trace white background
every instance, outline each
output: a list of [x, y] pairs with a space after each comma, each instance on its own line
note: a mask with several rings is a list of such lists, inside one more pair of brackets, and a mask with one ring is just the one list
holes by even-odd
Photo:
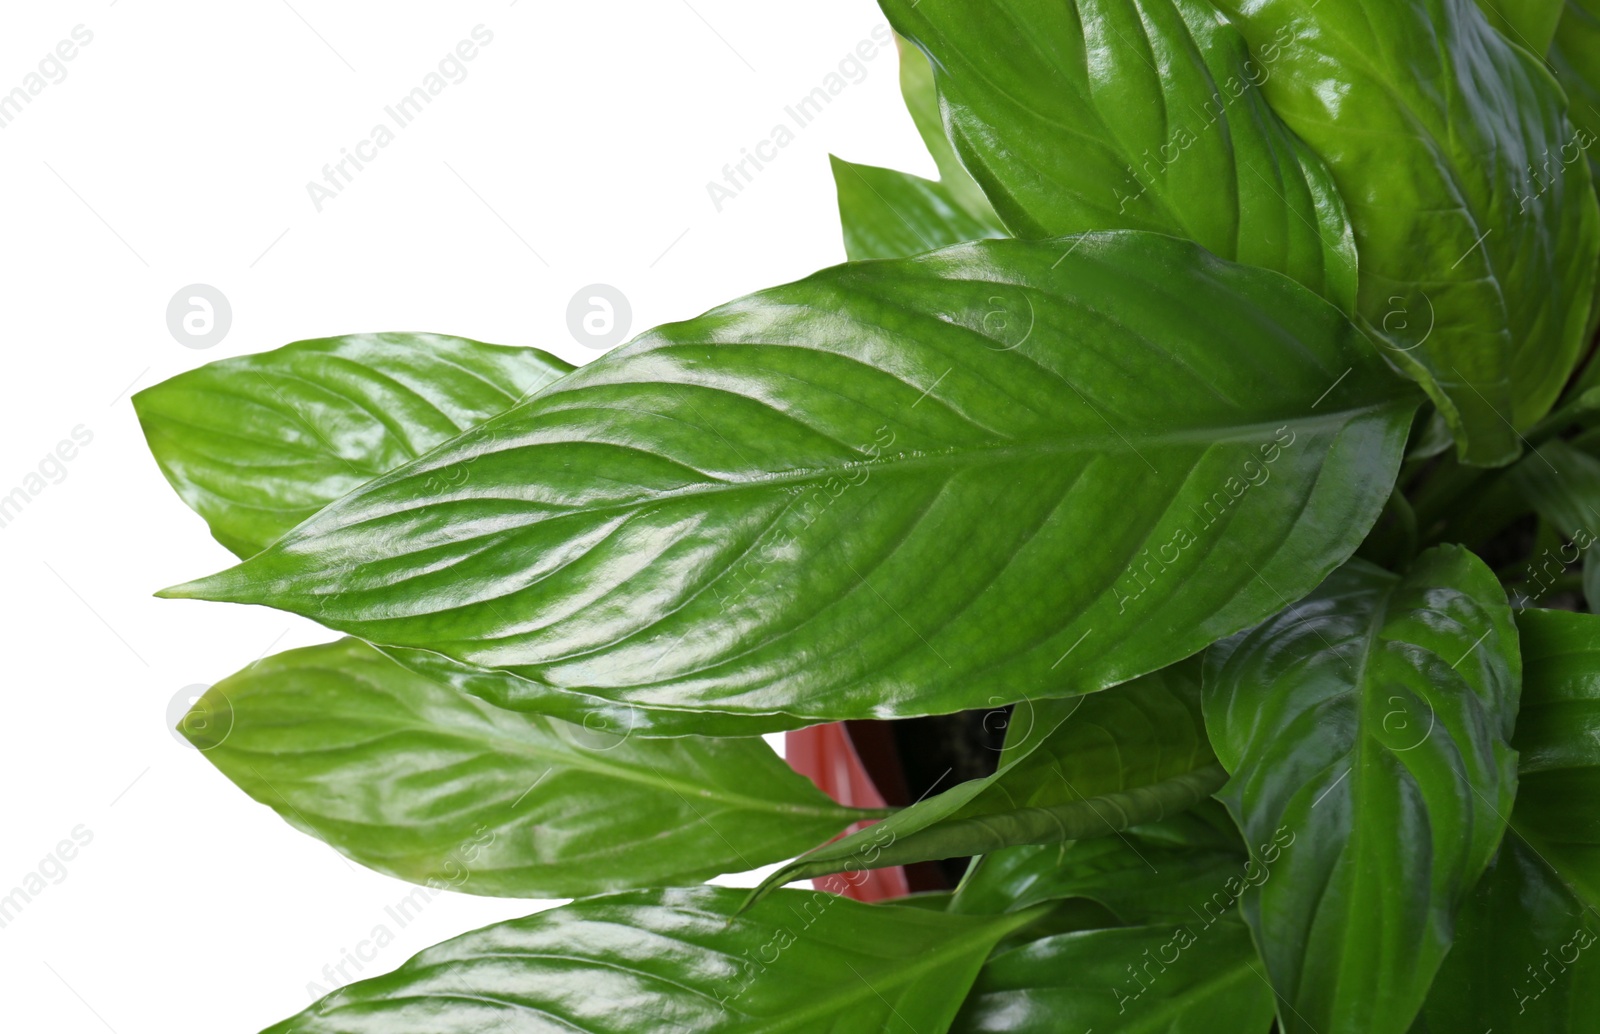
[[[166, 1034], [257, 1030], [308, 1005], [307, 986], [382, 923], [396, 935], [365, 973], [391, 970], [420, 948], [469, 929], [534, 910], [530, 902], [442, 895], [402, 930], [383, 911], [408, 893], [406, 884], [360, 869], [249, 800], [167, 730], [168, 702], [186, 686], [211, 683], [269, 652], [335, 638], [307, 622], [265, 609], [152, 599], [153, 590], [228, 566], [231, 558], [169, 489], [146, 451], [127, 394], [198, 364], [314, 336], [385, 330], [436, 331], [593, 359], [569, 334], [564, 311], [575, 290], [594, 281], [617, 285], [632, 302], [634, 333], [844, 259], [826, 154], [934, 175], [898, 98], [894, 53], [886, 51], [719, 213], [706, 190], [884, 21], [871, 0], [816, 0], [803, 6], [712, 0], [551, 4], [548, 0], [436, 3], [246, 0], [235, 2], [7, 3], [0, 17], [0, 94], [18, 86], [80, 24], [94, 39], [0, 133], [0, 292], [5, 320], [0, 496], [21, 485], [79, 424], [94, 438], [0, 535], [5, 639], [0, 895], [21, 884], [76, 826], [93, 839], [0, 933], [0, 1023], [5, 1029]], [[305, 190], [480, 24], [494, 41], [320, 213]], [[180, 345], [167, 330], [166, 304], [180, 287], [211, 283], [232, 302], [233, 323], [224, 341], [203, 352]]]

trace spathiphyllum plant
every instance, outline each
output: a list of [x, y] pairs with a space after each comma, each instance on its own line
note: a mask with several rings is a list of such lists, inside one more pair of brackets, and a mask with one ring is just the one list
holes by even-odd
[[[902, 90], [941, 179], [834, 161], [848, 262], [656, 329], [576, 370], [544, 352], [421, 333], [337, 336], [207, 365], [140, 393], [134, 401], [161, 470], [240, 563], [161, 595], [279, 607], [347, 636], [256, 662], [210, 689], [183, 728], [248, 795], [360, 864], [438, 890], [572, 902], [466, 934], [331, 994], [271, 1031], [311, 1034], [658, 1031], [1453, 1034], [1600, 1031], [1600, 613], [1600, 365], [1592, 362], [1600, 239], [1591, 146], [1600, 134], [1600, 0], [883, 0], [900, 41]], [[842, 721], [883, 743], [906, 798], [876, 810], [837, 803], [778, 757], [761, 734]], [[915, 894], [881, 902], [831, 892], [901, 866]], [[783, 863], [753, 892], [704, 881]]]

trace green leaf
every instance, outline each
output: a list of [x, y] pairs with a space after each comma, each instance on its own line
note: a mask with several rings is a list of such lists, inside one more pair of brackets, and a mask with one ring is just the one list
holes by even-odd
[[1458, 913], [1455, 941], [1434, 982], [1416, 1031], [1437, 1034], [1491, 1030], [1497, 1034], [1590, 1034], [1600, 1013], [1600, 920], [1577, 900], [1526, 841], [1509, 832], [1495, 861]]
[[763, 715], [732, 714], [714, 711], [647, 706], [590, 695], [571, 688], [561, 688], [527, 679], [502, 669], [481, 668], [426, 650], [379, 645], [377, 649], [402, 667], [465, 694], [477, 697], [499, 708], [550, 716], [582, 727], [592, 736], [660, 738], [686, 736], [747, 736], [805, 725], [804, 719], [779, 712]]
[[1283, 272], [1350, 311], [1356, 292], [1356, 254], [1349, 224], [1327, 168], [1275, 116], [1257, 87], [1272, 63], [1266, 52], [1252, 58], [1239, 32], [1203, 0], [1006, 0], [982, 5], [885, 0], [882, 5], [896, 29], [931, 55], [949, 136], [1005, 224], [1019, 237], [1039, 238], [1089, 230], [1140, 228], [1195, 240], [1219, 256]]
[[[1177, 661], [1304, 594], [1355, 549], [1390, 493], [1417, 393], [1387, 370], [1370, 341], [1328, 304], [1280, 275], [1218, 260], [1190, 242], [1124, 231], [1055, 242], [983, 241], [912, 259], [839, 266], [652, 332], [573, 373], [511, 412], [338, 500], [245, 564], [162, 595], [275, 605], [378, 643], [417, 648], [618, 703], [756, 715], [769, 724], [948, 713], [1030, 693], [1059, 696], [1098, 690]], [[439, 490], [441, 473], [466, 468], [470, 478]]]
[[1001, 768], [992, 776], [967, 782], [904, 809], [878, 823], [823, 846], [774, 873], [762, 884], [762, 891], [799, 879], [926, 860], [979, 855], [1021, 844], [1047, 844], [1108, 835], [1184, 811], [1220, 788], [1226, 777], [1210, 749], [1200, 713], [1199, 663], [1187, 662], [1109, 690], [1074, 699], [1019, 703]]
[[[1568, 115], [1576, 130], [1571, 139], [1563, 142], [1558, 158], [1564, 163], [1573, 157], [1574, 148], [1586, 154], [1594, 185], [1600, 191], [1600, 150], [1593, 145], [1600, 139], [1600, 0], [1566, 0], [1547, 58], [1548, 65], [1569, 99]], [[1600, 381], [1600, 366], [1592, 354], [1573, 390], [1574, 394]], [[1600, 323], [1600, 278], [1597, 278], [1595, 294], [1583, 340], [1592, 340]]]
[[735, 915], [741, 891], [704, 887], [628, 893], [594, 898], [481, 929], [427, 949], [392, 973], [345, 987], [264, 1034], [539, 1034], [558, 1031], [634, 1034], [643, 1030], [692, 1034], [828, 1031], [832, 1034], [925, 1034], [946, 1030], [991, 945], [1030, 916], [961, 917], [921, 908], [867, 905], [822, 892], [785, 891], [746, 913]]
[[1557, 438], [1543, 444], [1513, 467], [1506, 476], [1507, 487], [1524, 499], [1567, 540], [1554, 557], [1535, 558], [1540, 568], [1535, 574], [1536, 582], [1560, 572], [1543, 570], [1552, 559], [1562, 566], [1582, 559], [1584, 592], [1592, 608], [1600, 601], [1600, 554], [1595, 529], [1600, 528], [1600, 460]]
[[1219, 643], [1206, 654], [1205, 714], [1212, 741], [1233, 777], [1221, 795], [1250, 843], [1265, 843], [1285, 831], [1295, 839], [1264, 882], [1241, 902], [1277, 991], [1286, 1003], [1279, 1019], [1286, 1034], [1406, 1031], [1450, 943], [1452, 915], [1493, 856], [1515, 793], [1515, 753], [1507, 743], [1516, 713], [1520, 671], [1516, 629], [1503, 591], [1483, 563], [1460, 547], [1439, 547], [1421, 555], [1403, 578], [1357, 560], [1334, 574], [1316, 593], [1255, 629]]
[[790, 768], [759, 738], [646, 740], [606, 735], [551, 719], [498, 710], [399, 667], [358, 640], [348, 639], [266, 658], [211, 687], [191, 714], [205, 719], [179, 726], [229, 779], [294, 825], [364, 865], [408, 881], [477, 894], [550, 898], [621, 888], [691, 882], [782, 860], [868, 814], [838, 806]]
[[938, 183], [890, 169], [854, 164], [833, 156], [832, 162], [847, 256], [852, 260], [906, 257], [966, 241], [1007, 236], [996, 218], [985, 219], [968, 213], [950, 190]]
[[[995, 945], [992, 955], [997, 955], [1042, 939], [1060, 934], [1112, 928], [1124, 925], [1117, 916], [1101, 905], [1086, 898], [1075, 898], [1055, 901], [1042, 908], [1040, 917], [1012, 932]], [[997, 909], [995, 915], [1009, 910]]]
[[1549, 64], [1570, 101], [1569, 114], [1572, 122], [1583, 134], [1573, 138], [1587, 154], [1592, 171], [1600, 170], [1600, 153], [1591, 148], [1600, 137], [1600, 0], [1566, 0], [1548, 55]]
[[947, 890], [914, 892], [894, 898], [892, 903], [896, 906], [922, 908], [939, 912], [948, 911], [953, 892]]
[[[1102, 904], [1125, 923], [1150, 923], [1176, 918], [1213, 917], [1230, 912], [1242, 887], [1261, 878], [1262, 865], [1246, 866], [1248, 857], [1230, 818], [1215, 802], [1204, 802], [1195, 809], [1154, 824], [1134, 827], [1118, 835], [1058, 844], [1011, 847], [988, 855], [975, 862], [952, 901], [951, 910], [967, 913], [997, 913], [1030, 907], [1043, 902], [1082, 898]], [[1209, 814], [1210, 807], [1218, 811], [1225, 830]]]
[[895, 35], [900, 62], [899, 79], [902, 96], [917, 128], [940, 174], [940, 185], [970, 214], [988, 224], [998, 225], [999, 221], [982, 190], [963, 166], [946, 133], [932, 66], [923, 52], [903, 37]]
[[1478, 465], [1501, 465], [1516, 458], [1522, 446], [1515, 431], [1531, 426], [1551, 407], [1580, 354], [1600, 250], [1600, 218], [1587, 164], [1576, 157], [1565, 97], [1537, 58], [1497, 33], [1469, 0], [1218, 0], [1263, 58], [1277, 48], [1261, 90], [1284, 121], [1327, 162], [1347, 204], [1362, 262], [1358, 314], [1389, 335], [1393, 357], [1421, 380], [1450, 422], [1463, 458]]
[[1511, 825], [1591, 908], [1600, 908], [1600, 723], [1600, 616], [1547, 610], [1525, 610], [1518, 616], [1525, 668], [1522, 701], [1513, 744], [1520, 753], [1519, 788]]
[[[251, 556], [338, 497], [500, 413], [574, 368], [541, 350], [484, 344], [461, 338], [428, 334], [367, 334], [297, 342], [272, 351], [209, 363], [133, 395], [133, 402], [151, 450], [176, 492], [207, 521], [216, 539], [240, 557]], [[437, 473], [441, 491], [470, 476], [464, 469]]]
[[1154, 925], [1059, 934], [1001, 954], [986, 963], [950, 1032], [954, 1033], [1079, 1034], [1087, 1030], [1125, 1034], [1265, 1034], [1272, 1024], [1274, 1002], [1244, 924], [1229, 920], [1213, 924]]
[[1550, 46], [1565, 5], [1564, 0], [1477, 0], [1477, 5], [1489, 22], [1508, 39], [1520, 45], [1529, 53], [1537, 57], [1543, 56]]
[[831, 158], [847, 255], [852, 260], [907, 257], [965, 241], [1009, 236], [981, 190], [961, 165], [944, 132], [932, 71], [925, 55], [897, 35], [902, 95], [941, 175], [939, 183], [893, 170], [851, 163], [835, 157]]

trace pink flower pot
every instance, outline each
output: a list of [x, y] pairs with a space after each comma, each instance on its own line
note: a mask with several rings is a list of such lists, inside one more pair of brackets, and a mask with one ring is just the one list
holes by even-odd
[[[885, 797], [864, 765], [845, 723], [833, 723], [788, 732], [786, 736], [786, 758], [791, 767], [810, 778], [820, 789], [842, 805], [873, 808], [887, 807]], [[869, 902], [904, 896], [911, 891], [905, 868], [897, 866], [818, 878], [812, 882], [817, 889], [841, 894], [860, 901]], [[847, 832], [853, 832], [872, 823], [865, 821], [851, 826]]]

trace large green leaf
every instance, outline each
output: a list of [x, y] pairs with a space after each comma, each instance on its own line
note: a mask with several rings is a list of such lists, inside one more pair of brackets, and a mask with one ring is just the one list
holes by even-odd
[[1242, 905], [1284, 1006], [1279, 1018], [1286, 1034], [1405, 1031], [1421, 1006], [1431, 979], [1450, 945], [1453, 913], [1493, 856], [1515, 793], [1515, 753], [1508, 744], [1517, 707], [1520, 672], [1517, 632], [1503, 591], [1483, 562], [1459, 547], [1439, 547], [1421, 555], [1403, 578], [1357, 560], [1334, 574], [1315, 594], [1258, 627], [1219, 643], [1207, 653], [1204, 713], [1214, 746], [1233, 777], [1222, 794], [1249, 843], [1264, 843], [1283, 830], [1295, 838], [1266, 881], [1244, 896]]
[[1081, 1034], [1089, 1030], [1129, 1034], [1265, 1034], [1273, 1022], [1273, 994], [1262, 973], [1246, 927], [1233, 919], [1206, 926], [1200, 924], [1143, 926], [1075, 932], [1053, 936], [1000, 954], [985, 964], [951, 1030], [952, 1034]]
[[472, 932], [423, 951], [392, 973], [347, 986], [265, 1034], [506, 1034], [638, 1034], [642, 1032], [792, 1034], [930, 1034], [947, 1029], [986, 954], [1000, 937], [1030, 919], [1029, 915], [975, 918], [918, 908], [863, 904], [823, 892], [786, 891], [735, 917], [741, 893], [707, 886], [597, 897]]
[[1200, 713], [1199, 664], [1192, 660], [1102, 692], [1072, 699], [1019, 703], [1000, 768], [994, 775], [965, 783], [899, 811], [887, 819], [812, 851], [769, 877], [762, 888], [845, 870], [853, 871], [926, 860], [979, 855], [1021, 844], [1043, 844], [1106, 836], [1184, 811], [1220, 788], [1226, 777], [1211, 750]]
[[1220, 805], [1209, 801], [1199, 808], [1156, 823], [1131, 828], [1118, 835], [1050, 845], [1031, 845], [1008, 848], [980, 858], [962, 882], [950, 906], [953, 911], [977, 913], [1012, 911], [1048, 901], [1083, 898], [1104, 906], [1125, 923], [1146, 923], [1173, 919], [1214, 918], [1230, 913], [1245, 887], [1265, 879], [1283, 846], [1270, 844], [1252, 863], [1231, 821]]
[[1424, 382], [1451, 424], [1463, 456], [1475, 464], [1498, 465], [1514, 459], [1522, 449], [1516, 431], [1531, 425], [1548, 411], [1581, 352], [1600, 245], [1600, 217], [1586, 162], [1560, 157], [1575, 137], [1563, 94], [1537, 58], [1496, 31], [1469, 0], [1218, 0], [1261, 54], [1271, 45], [1278, 53], [1261, 88], [1275, 110], [1327, 162], [1349, 208], [1361, 259], [1359, 315], [1390, 334], [1393, 356]]
[[997, 219], [972, 215], [963, 207], [955, 195], [941, 184], [898, 171], [853, 163], [834, 157], [832, 162], [847, 256], [852, 260], [905, 257], [966, 241], [1007, 236]]
[[[133, 402], [152, 452], [169, 481], [188, 505], [205, 518], [217, 540], [241, 557], [251, 556], [333, 500], [501, 412], [574, 368], [570, 364], [536, 349], [506, 347], [433, 334], [368, 334], [297, 342], [272, 351], [209, 363], [133, 395]], [[471, 476], [465, 468], [437, 472], [436, 490], [444, 491]]]
[[1559, 567], [1582, 558], [1584, 593], [1592, 608], [1600, 603], [1600, 499], [1600, 460], [1559, 439], [1544, 443], [1507, 472], [1505, 488], [1533, 505], [1538, 514], [1565, 537], [1566, 541], [1553, 557], [1535, 557], [1535, 578], [1541, 580], [1560, 571], [1541, 570], [1549, 566]]
[[1497, 1034], [1591, 1034], [1600, 1015], [1600, 918], [1581, 904], [1527, 842], [1509, 832], [1497, 857], [1458, 914], [1455, 941], [1434, 982], [1414, 1034], [1493, 1031]]
[[1600, 908], [1600, 615], [1527, 609], [1518, 616], [1525, 670], [1522, 703], [1513, 744], [1521, 754], [1520, 784], [1511, 825], [1591, 908]]
[[[303, 341], [266, 353], [211, 363], [137, 394], [134, 400], [152, 449], [178, 493], [210, 521], [215, 535], [240, 556], [249, 556], [349, 489], [490, 418], [574, 368], [568, 363], [535, 349], [498, 346], [436, 335], [383, 334]], [[745, 717], [721, 723], [709, 713], [645, 708], [577, 694], [418, 650], [389, 649], [391, 658], [423, 675], [508, 709], [533, 711], [580, 724], [592, 735], [671, 736], [711, 732], [726, 736], [755, 730]], [[465, 466], [441, 474], [439, 485], [461, 483], [471, 474]], [[237, 443], [246, 431], [255, 440], [246, 448]]]
[[1204, 0], [1004, 0], [983, 4], [882, 0], [893, 25], [932, 56], [947, 128], [963, 160], [1013, 234], [1030, 239], [1095, 229], [1142, 228], [1194, 240], [1223, 257], [1282, 271], [1349, 310], [1355, 301], [1357, 255], [1344, 208], [1327, 169], [1274, 115], [1257, 87], [1270, 74], [1276, 52], [1251, 55], [1240, 34]]
[[899, 83], [903, 99], [918, 131], [940, 174], [940, 185], [970, 214], [989, 224], [999, 225], [999, 219], [980, 187], [963, 166], [945, 130], [943, 116], [932, 67], [926, 55], [912, 43], [897, 34], [895, 38], [899, 59]]
[[540, 716], [502, 711], [407, 671], [355, 639], [267, 657], [212, 687], [197, 705], [206, 723], [180, 725], [214, 765], [254, 798], [358, 862], [409, 881], [485, 895], [563, 897], [621, 888], [693, 882], [782, 860], [866, 815], [837, 805], [788, 767], [760, 738], [646, 740], [608, 735]]
[[[1551, 160], [1567, 164], [1579, 150], [1586, 155], [1595, 187], [1600, 190], [1600, 149], [1594, 145], [1600, 140], [1600, 0], [1566, 0], [1547, 58], [1549, 66], [1569, 99], [1569, 117], [1577, 130]], [[1586, 339], [1592, 341], [1600, 322], [1600, 279], [1597, 279], [1596, 290], [1586, 330]], [[1593, 352], [1575, 390], [1600, 383], [1600, 363], [1594, 361]]]
[[1549, 48], [1564, 7], [1564, 0], [1477, 0], [1477, 5], [1491, 24], [1505, 36], [1535, 56], [1543, 56]]
[[[771, 724], [951, 712], [1018, 696], [1087, 693], [1171, 664], [1305, 593], [1354, 550], [1387, 499], [1417, 396], [1333, 307], [1277, 273], [1222, 262], [1190, 242], [1126, 231], [1052, 242], [983, 241], [912, 259], [839, 266], [655, 331], [577, 371], [505, 415], [342, 498], [243, 565], [163, 594], [273, 605], [376, 642], [418, 648], [617, 702], [751, 714]], [[440, 473], [466, 467], [473, 476], [439, 491]]]
[[[1583, 134], [1573, 139], [1587, 154], [1592, 170], [1600, 168], [1600, 152], [1592, 147], [1600, 137], [1600, 0], [1566, 0], [1548, 56], [1551, 67], [1569, 99], [1571, 120]], [[1561, 159], [1570, 156], [1570, 143]]]

